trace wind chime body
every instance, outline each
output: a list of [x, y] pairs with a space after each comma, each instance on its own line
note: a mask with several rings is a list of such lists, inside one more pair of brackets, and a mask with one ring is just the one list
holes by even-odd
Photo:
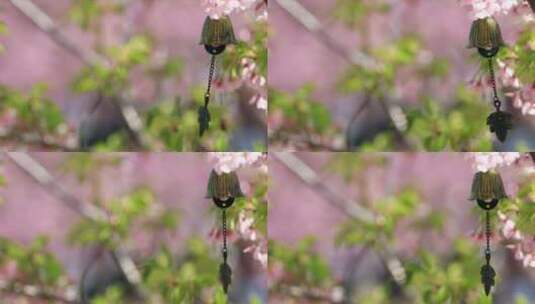
[[227, 236], [227, 221], [226, 212], [227, 208], [231, 207], [236, 199], [244, 196], [241, 190], [239, 180], [237, 174], [234, 172], [217, 174], [215, 171], [212, 171], [209, 178], [207, 193], [207, 198], [212, 199], [214, 203], [222, 212], [222, 222], [223, 244], [222, 252], [223, 262], [220, 266], [219, 271], [219, 276], [224, 292], [228, 293], [228, 288], [231, 283], [232, 271], [227, 262], [228, 257]]
[[210, 100], [212, 83], [215, 70], [216, 56], [224, 52], [227, 45], [237, 43], [230, 18], [228, 16], [224, 16], [217, 19], [213, 19], [210, 17], [206, 17], [203, 27], [201, 39], [200, 43], [211, 56], [207, 88], [204, 97], [204, 106], [201, 106], [198, 111], [199, 133], [201, 137], [209, 127], [210, 121], [211, 119], [208, 107]]
[[490, 240], [491, 234], [490, 213], [498, 204], [501, 199], [507, 198], [501, 177], [499, 173], [494, 171], [490, 171], [486, 172], [477, 172], [473, 179], [470, 200], [476, 201], [479, 207], [486, 211], [485, 224], [486, 249], [484, 250], [486, 263], [482, 267], [480, 272], [481, 276], [481, 281], [484, 286], [485, 294], [488, 295], [495, 284], [495, 279], [496, 273], [490, 263], [491, 257]]
[[509, 113], [501, 110], [501, 106], [502, 104], [498, 97], [496, 81], [493, 63], [493, 59], [499, 51], [500, 47], [505, 46], [499, 25], [494, 18], [490, 17], [478, 19], [472, 23], [468, 48], [477, 48], [480, 55], [488, 60], [488, 65], [490, 76], [490, 80], [493, 92], [493, 104], [495, 108], [495, 112], [490, 114], [487, 120], [487, 124], [491, 132], [496, 134], [497, 138], [502, 142], [504, 142], [506, 138], [508, 130], [512, 129], [512, 115]]

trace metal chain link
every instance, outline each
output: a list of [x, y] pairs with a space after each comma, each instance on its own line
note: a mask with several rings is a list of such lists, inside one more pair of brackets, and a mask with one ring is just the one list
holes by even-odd
[[491, 233], [490, 220], [490, 212], [488, 211], [486, 211], [486, 246], [485, 255], [487, 263], [488, 265], [490, 262], [491, 255], [490, 242]]
[[501, 102], [498, 97], [496, 81], [493, 64], [492, 58], [489, 58], [488, 61], [489, 67], [490, 79], [493, 91], [493, 102], [497, 112], [499, 112], [501, 107]]
[[228, 252], [227, 243], [227, 226], [226, 215], [226, 211], [224, 208], [222, 211], [222, 220], [223, 238], [223, 246], [222, 253], [225, 264], [227, 261]]
[[210, 99], [211, 93], [212, 82], [215, 69], [215, 61], [216, 57], [214, 54], [211, 58], [211, 62], [210, 64], [208, 82], [207, 89], [205, 95], [205, 107], [207, 107]]

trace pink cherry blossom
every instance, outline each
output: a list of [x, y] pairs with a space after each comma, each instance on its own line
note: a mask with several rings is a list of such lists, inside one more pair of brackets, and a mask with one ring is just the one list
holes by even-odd
[[225, 78], [217, 78], [214, 82], [214, 88], [223, 91], [232, 91], [237, 89], [242, 86], [246, 86], [256, 92], [249, 101], [249, 103], [266, 112], [268, 108], [267, 87], [267, 80], [258, 70], [256, 62], [250, 58], [242, 58], [240, 62], [240, 73], [239, 77], [232, 77], [228, 76]]
[[521, 158], [521, 154], [517, 152], [478, 152], [476, 153], [470, 153], [468, 157], [472, 159], [474, 169], [479, 172], [486, 172], [490, 170], [493, 170], [499, 167], [509, 166], [519, 159]]
[[252, 253], [254, 259], [259, 262], [262, 266], [263, 268], [267, 268], [268, 264], [267, 241], [262, 241], [260, 242], [252, 245], [248, 247], [243, 251], [246, 253]]
[[519, 109], [523, 115], [535, 115], [535, 83], [528, 85], [524, 85], [517, 76], [513, 68], [508, 64], [502, 60], [498, 60], [499, 74], [499, 79], [501, 80], [502, 84], [508, 90], [505, 94], [509, 99], [513, 100], [513, 106]]
[[522, 0], [463, 0], [462, 3], [470, 8], [471, 14], [474, 19], [479, 19], [500, 14], [506, 14], [516, 7], [522, 4]]
[[240, 212], [237, 225], [237, 232], [240, 238], [246, 241], [251, 244], [246, 248], [244, 250], [245, 253], [251, 253], [254, 259], [258, 261], [264, 268], [267, 268], [267, 243], [264, 239], [260, 239], [258, 232], [254, 228], [254, 218], [244, 212]]
[[207, 15], [214, 19], [218, 19], [226, 15], [228, 15], [234, 12], [243, 11], [248, 9], [259, 2], [258, 0], [201, 0], [201, 4], [203, 8]]
[[243, 211], [239, 214], [237, 226], [237, 231], [242, 238], [246, 240], [252, 241], [256, 241], [257, 239], [257, 234], [253, 227], [254, 222], [254, 218], [252, 217], [247, 217]]
[[240, 168], [246, 166], [250, 166], [255, 165], [265, 159], [263, 153], [257, 152], [214, 152], [209, 154], [211, 159], [215, 160], [214, 170], [215, 170], [217, 174], [228, 173], [235, 171]]
[[501, 232], [503, 236], [506, 241], [511, 242], [506, 247], [514, 251], [514, 256], [516, 260], [522, 261], [523, 267], [531, 267], [535, 268], [535, 236], [524, 236], [516, 227], [516, 223], [509, 217], [500, 212], [499, 211], [498, 215], [502, 224]]
[[250, 100], [250, 104], [251, 104], [255, 105], [258, 109], [262, 110], [267, 111], [268, 107], [268, 105], [267, 96], [265, 96], [262, 94], [255, 94]]

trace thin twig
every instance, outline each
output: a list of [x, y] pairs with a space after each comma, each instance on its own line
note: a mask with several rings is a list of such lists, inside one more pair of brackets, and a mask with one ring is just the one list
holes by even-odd
[[95, 62], [104, 61], [97, 53], [93, 52], [88, 48], [80, 48], [67, 37], [61, 30], [49, 15], [42, 10], [30, 0], [9, 0], [13, 6], [19, 10], [24, 15], [28, 18], [39, 28], [44, 32], [56, 43], [65, 49], [87, 65], [91, 65]]
[[307, 9], [297, 0], [277, 0], [275, 1], [308, 31], [312, 33], [326, 46], [332, 51], [343, 59], [352, 64], [373, 70], [381, 70], [383, 66], [372, 57], [362, 52], [357, 51], [351, 54], [346, 51], [344, 47], [339, 44], [333, 37], [326, 33], [319, 19]]
[[[84, 203], [67, 190], [53, 178], [47, 169], [25, 152], [5, 152], [3, 153], [21, 169], [31, 177], [42, 187], [50, 191], [50, 193], [69, 208], [85, 218], [92, 220], [101, 220], [106, 218], [106, 212], [92, 204]], [[130, 285], [134, 286], [143, 298], [145, 292], [140, 285], [141, 276], [132, 259], [120, 248], [112, 252], [112, 256], [117, 263], [118, 267]]]
[[376, 223], [376, 216], [371, 211], [348, 199], [341, 195], [324, 184], [322, 180], [314, 170], [293, 153], [287, 152], [273, 152], [274, 157], [293, 173], [296, 175], [312, 189], [325, 199], [326, 202], [350, 217], [365, 223]]
[[[64, 48], [80, 60], [85, 64], [91, 66], [97, 63], [106, 63], [105, 58], [88, 48], [82, 48], [78, 46], [70, 39], [65, 35], [49, 15], [48, 15], [30, 0], [9, 0], [11, 4], [21, 12], [25, 16], [31, 20], [34, 24], [51, 38], [55, 42], [60, 46]], [[125, 95], [116, 100], [120, 107], [123, 118], [135, 142], [142, 147], [149, 146], [149, 140], [143, 133], [143, 125], [141, 117], [133, 105], [126, 101]]]
[[[338, 209], [351, 218], [366, 223], [377, 223], [377, 217], [373, 212], [353, 201], [349, 200], [324, 184], [319, 176], [314, 170], [298, 157], [294, 154], [289, 152], [275, 152], [271, 154], [289, 170], [298, 177], [314, 191], [324, 198], [327, 203], [331, 206]], [[378, 248], [374, 248], [383, 263], [393, 278], [395, 283], [400, 286], [406, 278], [405, 270], [402, 265], [401, 261], [395, 254], [395, 253], [385, 246], [382, 245], [380, 253]]]
[[[275, 0], [285, 11], [302, 25], [306, 30], [310, 32], [322, 43], [329, 49], [346, 61], [347, 63], [359, 66], [370, 70], [381, 71], [383, 66], [373, 58], [362, 52], [355, 52], [351, 54], [346, 51], [344, 47], [325, 31], [318, 18], [316, 17], [297, 0]], [[395, 121], [392, 120], [390, 107], [383, 101], [386, 107], [382, 108], [389, 119], [404, 147], [410, 147], [409, 143], [403, 135], [402, 130], [399, 129]]]

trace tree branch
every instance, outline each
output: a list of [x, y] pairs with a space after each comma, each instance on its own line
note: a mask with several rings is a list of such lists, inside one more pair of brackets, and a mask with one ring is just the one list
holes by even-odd
[[[30, 0], [9, 0], [11, 4], [36, 25], [40, 29], [50, 37], [55, 43], [64, 48], [80, 60], [86, 65], [92, 66], [96, 63], [106, 63], [105, 58], [88, 48], [82, 48], [73, 43], [61, 30], [49, 15], [48, 15]], [[142, 147], [146, 147], [150, 144], [149, 140], [143, 133], [143, 124], [139, 114], [135, 108], [126, 100], [130, 100], [123, 95], [117, 102], [119, 104], [123, 118], [126, 123], [129, 133], [132, 135], [135, 142]]]
[[273, 156], [289, 170], [299, 178], [312, 189], [325, 199], [325, 202], [339, 210], [350, 217], [365, 223], [376, 223], [376, 216], [369, 210], [346, 198], [330, 188], [323, 183], [322, 180], [314, 170], [293, 153], [289, 152], [274, 152]]
[[367, 69], [376, 70], [380, 70], [384, 67], [372, 57], [362, 52], [355, 51], [354, 53], [347, 52], [344, 47], [339, 44], [333, 37], [326, 33], [319, 19], [307, 9], [297, 0], [275, 0], [281, 7], [305, 28], [305, 29], [313, 34], [328, 48], [343, 59], [354, 65], [360, 66]]
[[[346, 198], [324, 184], [318, 174], [309, 166], [293, 153], [287, 152], [275, 152], [271, 154], [289, 170], [299, 178], [314, 191], [324, 198], [327, 203], [333, 207], [341, 211], [346, 215], [353, 219], [366, 223], [371, 223], [373, 224], [377, 222], [377, 216], [370, 210], [361, 206], [357, 203]], [[389, 272], [397, 285], [401, 286], [406, 278], [406, 274], [400, 259], [387, 246], [382, 246], [380, 251], [376, 246], [374, 249]]]
[[[82, 202], [55, 180], [47, 169], [25, 152], [4, 152], [5, 155], [17, 166], [31, 177], [37, 183], [43, 188], [48, 190], [55, 197], [69, 208], [85, 218], [92, 220], [99, 220], [106, 219], [106, 212], [92, 204]], [[141, 275], [135, 265], [134, 261], [125, 252], [120, 246], [117, 250], [112, 251], [112, 255], [117, 263], [117, 266], [124, 275], [129, 284], [135, 287], [143, 298], [146, 293], [140, 284], [141, 280]]]
[[[286, 12], [303, 26], [307, 31], [311, 33], [324, 45], [333, 52], [350, 64], [359, 66], [369, 70], [380, 71], [383, 69], [383, 65], [372, 57], [362, 52], [358, 52], [350, 53], [346, 51], [344, 47], [325, 31], [318, 18], [316, 17], [297, 0], [275, 0]], [[391, 114], [392, 110], [383, 100], [382, 102], [384, 105], [383, 110], [387, 116], [404, 147], [410, 147], [408, 140], [404, 136], [396, 121], [394, 121]]]

